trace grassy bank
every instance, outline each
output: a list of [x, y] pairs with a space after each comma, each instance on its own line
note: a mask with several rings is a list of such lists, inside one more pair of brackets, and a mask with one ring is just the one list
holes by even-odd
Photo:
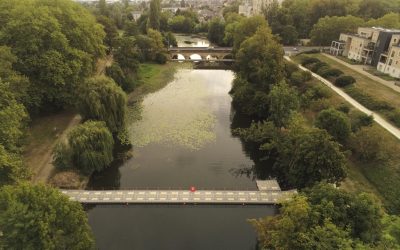
[[[390, 213], [400, 213], [400, 185], [400, 157], [397, 152], [400, 150], [400, 142], [388, 132], [377, 124], [375, 122], [373, 125], [376, 129], [379, 136], [386, 144], [385, 151], [385, 156], [383, 159], [366, 162], [361, 162], [354, 156], [349, 156], [347, 161], [348, 169], [348, 176], [342, 184], [341, 188], [345, 189], [352, 192], [358, 192], [362, 191], [372, 193], [380, 199]], [[330, 107], [338, 108], [344, 105], [348, 106], [350, 109], [348, 113], [350, 117], [356, 115], [359, 111], [352, 107], [345, 100], [324, 84], [314, 78], [306, 84], [308, 89], [314, 86], [319, 86], [323, 91], [327, 93], [326, 97], [317, 102], [310, 105], [310, 107], [302, 111], [310, 124], [313, 124], [319, 111], [325, 108]], [[335, 67], [337, 65], [331, 65]]]
[[302, 55], [296, 56], [292, 59], [298, 63], [306, 56], [316, 58], [334, 68], [341, 70], [346, 75], [354, 77], [356, 81], [356, 83], [343, 88], [344, 91], [354, 99], [369, 109], [378, 113], [396, 126], [400, 128], [400, 93], [395, 91], [392, 89], [377, 82], [372, 79], [349, 68], [321, 54], [309, 54], [307, 55]]
[[183, 68], [191, 68], [192, 64], [188, 63], [170, 62], [169, 63], [160, 65], [161, 64], [145, 63], [140, 65], [138, 73], [139, 77], [138, 83], [136, 88], [133, 92], [129, 94], [129, 101], [133, 101], [137, 99], [146, 94], [154, 92], [158, 90], [166, 85], [171, 81], [172, 81], [177, 70]]

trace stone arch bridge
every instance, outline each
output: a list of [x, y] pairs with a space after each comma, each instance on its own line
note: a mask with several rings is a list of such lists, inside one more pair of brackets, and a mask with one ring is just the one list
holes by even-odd
[[192, 61], [199, 61], [198, 59], [191, 59], [191, 56], [195, 55], [199, 55], [201, 57], [200, 61], [210, 60], [213, 59], [213, 60], [217, 59], [219, 61], [233, 61], [232, 47], [214, 47], [216, 48], [210, 47], [173, 47], [168, 49], [169, 53], [169, 60], [178, 60], [178, 55], [184, 56], [184, 59], [179, 58], [179, 61], [185, 60]]

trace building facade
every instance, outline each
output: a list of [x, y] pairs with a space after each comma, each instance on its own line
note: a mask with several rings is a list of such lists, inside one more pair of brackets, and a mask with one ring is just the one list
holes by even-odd
[[355, 61], [365, 64], [372, 65], [382, 72], [397, 78], [400, 78], [400, 62], [398, 50], [400, 49], [399, 45], [400, 43], [400, 30], [395, 30], [373, 27], [359, 27], [356, 34], [352, 34], [342, 33], [337, 41], [332, 41], [330, 52], [332, 55], [339, 56], [343, 56]]
[[239, 14], [243, 15], [247, 17], [257, 15], [262, 15], [264, 10], [269, 6], [275, 2], [278, 2], [276, 3], [281, 4], [283, 0], [248, 0], [244, 1], [244, 4], [239, 6]]

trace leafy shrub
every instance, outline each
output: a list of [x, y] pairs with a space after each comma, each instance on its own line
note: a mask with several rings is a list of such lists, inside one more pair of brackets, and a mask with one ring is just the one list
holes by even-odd
[[135, 79], [133, 75], [133, 73], [130, 73], [126, 74], [121, 68], [118, 63], [113, 63], [111, 66], [106, 68], [106, 75], [114, 80], [117, 84], [119, 86], [126, 92], [131, 92], [135, 87]]
[[310, 107], [311, 110], [315, 112], [319, 112], [325, 109], [327, 109], [331, 107], [331, 105], [328, 99], [324, 98], [322, 98], [311, 102]]
[[346, 75], [338, 77], [335, 81], [335, 85], [339, 87], [344, 87], [352, 84], [356, 82], [356, 80], [351, 76]]
[[351, 124], [349, 119], [347, 115], [337, 110], [331, 108], [331, 109], [322, 110], [318, 115], [315, 122], [316, 127], [324, 129], [337, 140], [340, 142], [345, 142], [349, 136], [351, 132]]
[[331, 71], [331, 67], [329, 66], [323, 66], [319, 68], [316, 73], [321, 76], [324, 77], [326, 76], [327, 72], [329, 72], [330, 69]]
[[72, 152], [67, 143], [60, 142], [58, 143], [57, 143], [53, 151], [53, 163], [56, 168], [63, 169], [67, 169], [72, 168], [73, 163], [72, 162]]
[[291, 62], [285, 61], [284, 67], [285, 71], [287, 77], [290, 78], [292, 75], [294, 73], [298, 71], [299, 71], [299, 69], [297, 65]]
[[312, 50], [301, 52], [304, 54], [315, 54], [320, 53], [320, 50], [316, 49], [312, 49]]
[[388, 116], [390, 121], [391, 121], [398, 127], [400, 127], [400, 111], [396, 109], [397, 110], [392, 110], [394, 111], [389, 112]]
[[352, 112], [351, 112], [349, 116], [350, 116], [352, 127], [352, 131], [355, 132], [359, 130], [360, 128], [365, 127], [371, 126], [373, 123], [373, 117], [364, 113], [360, 111], [354, 111]]
[[167, 55], [164, 53], [160, 53], [156, 54], [156, 56], [155, 61], [160, 64], [165, 64], [167, 60]]
[[319, 74], [323, 77], [338, 77], [344, 74], [341, 70], [334, 68], [330, 68], [330, 69], [326, 71], [322, 74]]
[[323, 62], [318, 62], [316, 63], [308, 66], [308, 67], [311, 71], [317, 73], [319, 69], [321, 69], [323, 67], [329, 67], [329, 65], [327, 63]]
[[336, 109], [341, 112], [342, 112], [346, 114], [348, 114], [350, 110], [350, 108], [347, 104], [343, 103], [341, 103]]
[[319, 60], [319, 59], [311, 57], [304, 57], [302, 60], [301, 64], [304, 66], [311, 64], [317, 63], [322, 61]]
[[303, 74], [306, 73], [307, 73], [311, 74], [308, 72], [306, 72], [298, 70], [299, 71], [294, 72], [291, 76], [289, 80], [290, 80], [290, 84], [291, 83], [298, 86], [303, 84], [309, 80], [308, 75]]

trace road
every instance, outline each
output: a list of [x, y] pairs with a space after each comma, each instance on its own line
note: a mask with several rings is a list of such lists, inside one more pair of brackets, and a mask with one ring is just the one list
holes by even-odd
[[[298, 65], [301, 70], [311, 72], [312, 76], [316, 78], [326, 85], [328, 86], [334, 91], [342, 97], [348, 102], [356, 108], [362, 112], [368, 115], [372, 115], [376, 123], [377, 123], [393, 135], [398, 139], [400, 139], [400, 130], [395, 127], [384, 119], [379, 115], [368, 109], [359, 103], [347, 94], [341, 89], [335, 86], [329, 81], [316, 74], [312, 72], [300, 65]], [[287, 56], [284, 57], [287, 61], [294, 62]]]

